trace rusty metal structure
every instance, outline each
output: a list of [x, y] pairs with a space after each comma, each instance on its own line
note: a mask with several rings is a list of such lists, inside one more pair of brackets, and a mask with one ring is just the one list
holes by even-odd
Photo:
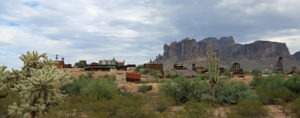
[[65, 64], [64, 59], [62, 56], [61, 61], [57, 60], [58, 59], [58, 55], [56, 55], [56, 62], [55, 66], [58, 68], [72, 68], [72, 64]]
[[162, 75], [164, 71], [163, 70], [163, 64], [147, 63], [149, 64], [144, 64], [144, 67], [148, 69], [150, 69], [159, 70], [161, 73]]
[[241, 68], [239, 63], [235, 62], [232, 66], [229, 71], [232, 72], [233, 75], [242, 74], [244, 74], [243, 69]]
[[283, 58], [281, 56], [277, 59], [279, 60], [277, 61], [273, 70], [274, 73], [283, 73], [284, 72], [283, 67], [283, 63], [282, 62]]

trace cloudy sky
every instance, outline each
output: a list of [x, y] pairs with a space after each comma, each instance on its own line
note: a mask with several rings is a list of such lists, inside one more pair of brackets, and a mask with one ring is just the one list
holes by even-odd
[[90, 62], [97, 61], [101, 59], [110, 59], [114, 57], [119, 60], [126, 60], [126, 63], [133, 63], [140, 64], [148, 61], [163, 51], [163, 44], [181, 40], [186, 37], [194, 38], [198, 40], [209, 37], [233, 36], [238, 43], [248, 43], [257, 40], [267, 40], [287, 43], [292, 53], [300, 49], [300, 0], [0, 0], [0, 65], [6, 65], [12, 68], [20, 68], [22, 64], [18, 57], [23, 53], [34, 50], [41, 52], [47, 52], [50, 58], [54, 59], [56, 54], [65, 57], [65, 61], [72, 64], [79, 60], [84, 59]]

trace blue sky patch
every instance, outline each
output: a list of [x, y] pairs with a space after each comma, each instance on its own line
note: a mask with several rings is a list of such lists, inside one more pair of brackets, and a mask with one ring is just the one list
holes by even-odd
[[30, 1], [32, 2], [25, 2], [24, 5], [34, 8], [40, 5], [39, 3], [35, 1]]

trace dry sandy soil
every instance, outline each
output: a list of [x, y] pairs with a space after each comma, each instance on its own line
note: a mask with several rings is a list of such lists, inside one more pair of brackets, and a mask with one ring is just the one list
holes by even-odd
[[[83, 68], [59, 68], [59, 69], [64, 71], [70, 73], [70, 74], [72, 77], [78, 79], [76, 78], [80, 78], [78, 77], [83, 74], [84, 75], [86, 75], [88, 71], [84, 71]], [[91, 71], [94, 72], [93, 77], [96, 78], [100, 76], [103, 76], [107, 74], [109, 75], [113, 75], [114, 73], [107, 71]]]
[[118, 84], [116, 85], [120, 88], [126, 88], [124, 89], [128, 92], [138, 92], [138, 90], [139, 86], [146, 85], [152, 85], [152, 90], [145, 92], [148, 93], [158, 92], [159, 88], [159, 85], [161, 84], [157, 83], [152, 83], [140, 84], [130, 83], [126, 83], [124, 84]]

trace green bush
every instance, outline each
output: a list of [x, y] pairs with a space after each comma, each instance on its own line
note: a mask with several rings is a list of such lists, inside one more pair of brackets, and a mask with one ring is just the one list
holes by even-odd
[[102, 77], [105, 79], [109, 82], [113, 82], [116, 81], [116, 76], [114, 75], [110, 75], [106, 74]]
[[300, 75], [296, 74], [291, 77], [286, 81], [285, 86], [290, 90], [296, 93], [300, 93]]
[[291, 101], [294, 97], [294, 95], [285, 85], [286, 81], [283, 78], [283, 76], [275, 75], [277, 76], [261, 77], [255, 77], [253, 81], [250, 84], [251, 86], [256, 87], [256, 92], [259, 96], [260, 100], [265, 104], [279, 104], [283, 102], [287, 102]]
[[249, 101], [242, 101], [240, 102], [236, 105], [232, 107], [229, 113], [227, 113], [227, 117], [230, 118], [263, 118], [267, 116], [268, 114], [267, 109], [265, 109], [262, 103], [258, 101], [255, 101], [251, 100]]
[[143, 66], [145, 65], [139, 65], [136, 67], [136, 71], [139, 72], [146, 67]]
[[192, 90], [191, 84], [191, 80], [186, 79], [182, 77], [181, 77], [176, 78], [176, 79], [164, 82], [160, 88], [160, 92], [165, 95], [170, 96], [174, 98], [177, 104], [184, 103], [187, 101], [188, 101], [188, 97]]
[[100, 79], [95, 79], [93, 80], [89, 83], [88, 84], [85, 88], [82, 89], [82, 94], [89, 96], [91, 96], [99, 100], [103, 98], [108, 99], [112, 99], [115, 95], [119, 94], [119, 90], [114, 83], [108, 82], [106, 80]]
[[172, 97], [164, 96], [161, 95], [155, 99], [153, 99], [153, 102], [155, 110], [161, 113], [164, 112], [168, 111], [170, 110], [170, 106], [174, 105], [175, 103], [174, 99], [170, 98]]
[[49, 110], [49, 112], [46, 116], [46, 118], [61, 117], [80, 117], [101, 118], [154, 118], [159, 117], [154, 112], [154, 110], [149, 107], [145, 107], [146, 102], [145, 98], [142, 97], [137, 95], [131, 94], [124, 95], [126, 96], [119, 95], [109, 100], [105, 99], [98, 100], [92, 97], [86, 96], [69, 96], [65, 101], [65, 102], [58, 106]]
[[262, 73], [262, 71], [258, 69], [253, 69], [251, 72], [252, 75], [257, 76], [261, 75]]
[[297, 99], [291, 103], [290, 110], [293, 117], [298, 118], [300, 117], [300, 98]]
[[152, 90], [152, 85], [141, 85], [143, 86], [139, 86], [138, 91], [139, 92], [144, 92], [142, 93]]
[[224, 79], [230, 79], [232, 75], [231, 74], [229, 71], [226, 71], [222, 74]]
[[191, 86], [192, 84], [191, 89], [192, 89], [190, 93], [189, 92], [188, 97], [193, 99], [197, 101], [213, 102], [215, 101], [214, 97], [212, 95], [211, 88], [209, 83], [204, 81], [200, 81], [194, 80], [196, 81], [191, 81]]
[[244, 83], [245, 82], [237, 81], [228, 82], [226, 81], [219, 81], [217, 84], [216, 88], [216, 92], [215, 97], [216, 95], [216, 100], [221, 104], [226, 103], [231, 104], [235, 104], [242, 100], [246, 99], [250, 99], [251, 97], [255, 97], [255, 96], [252, 92], [249, 86]]
[[279, 89], [267, 89], [259, 87], [257, 89], [256, 87], [256, 92], [259, 96], [260, 100], [265, 104], [280, 104], [282, 103], [291, 101], [295, 97], [293, 93], [291, 91], [284, 87]]
[[93, 80], [89, 78], [80, 77], [82, 78], [77, 79], [73, 79], [73, 82], [69, 84], [68, 84], [62, 88], [60, 89], [66, 94], [79, 94], [83, 88], [85, 88], [90, 82], [91, 81]]
[[160, 71], [158, 70], [151, 69], [145, 68], [141, 70], [141, 73], [144, 74], [149, 74], [154, 76], [160, 74]]
[[184, 106], [184, 111], [180, 111], [176, 113], [175, 112], [176, 117], [183, 118], [208, 118], [213, 116], [212, 107], [211, 105], [206, 103], [194, 101], [191, 101], [187, 102]]
[[211, 95], [211, 91], [209, 83], [205, 81], [200, 81], [200, 79], [199, 78], [193, 79], [187, 79], [181, 76], [172, 80], [168, 80], [163, 82], [161, 87], [160, 88], [160, 92], [165, 95], [168, 96], [173, 97], [177, 104], [179, 104], [184, 103], [191, 99], [193, 99], [197, 101], [204, 101], [211, 102], [215, 101], [214, 97]]

